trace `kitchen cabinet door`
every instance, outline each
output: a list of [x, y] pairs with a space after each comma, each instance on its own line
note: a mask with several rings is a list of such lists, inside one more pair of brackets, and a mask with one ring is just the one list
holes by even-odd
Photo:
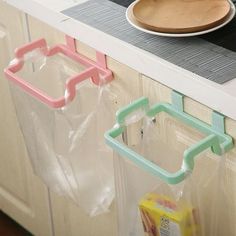
[[[206, 234], [202, 236], [209, 236], [210, 224], [213, 216], [218, 217], [218, 223], [219, 227], [215, 224], [216, 231], [214, 236], [220, 236], [224, 235], [231, 236], [236, 236], [236, 227], [235, 223], [236, 219], [236, 146], [229, 153], [225, 154], [226, 160], [225, 169], [219, 169], [220, 173], [215, 171], [221, 157], [215, 155], [208, 151], [201, 155], [201, 158], [195, 160], [194, 174], [206, 180], [202, 186], [211, 181], [212, 188], [204, 188], [204, 202], [201, 203], [203, 208], [206, 229], [205, 230]], [[196, 131], [191, 129], [187, 126], [168, 118], [164, 116], [161, 125], [165, 125], [166, 135], [164, 138], [166, 138], [171, 147], [175, 147], [176, 153], [181, 152], [190, 145], [201, 138], [201, 134]], [[151, 104], [159, 102], [167, 102], [171, 103], [171, 89], [147, 77], [143, 76], [142, 78], [143, 88], [143, 95], [149, 97]], [[212, 110], [209, 108], [185, 96], [184, 103], [184, 111], [209, 124], [211, 124], [211, 120]], [[226, 132], [236, 140], [236, 121], [226, 118]], [[215, 208], [220, 205], [221, 207], [212, 214], [212, 204], [216, 204]], [[224, 186], [219, 187], [219, 176], [224, 180]], [[209, 179], [209, 173], [219, 173], [214, 176], [212, 175]], [[207, 171], [203, 172], [205, 166], [207, 166]], [[175, 141], [174, 137], [178, 137]], [[215, 194], [217, 190], [217, 196]]]
[[[76, 236], [80, 235], [87, 236], [115, 236], [117, 227], [116, 222], [115, 202], [111, 207], [110, 212], [93, 218], [91, 218], [80, 208], [67, 198], [59, 196], [56, 194], [50, 191], [51, 201], [51, 206], [53, 218], [54, 231], [56, 236]], [[139, 73], [120, 63], [108, 57], [107, 60], [108, 67], [113, 71], [115, 79], [110, 85], [110, 90], [114, 93], [113, 100], [113, 106], [114, 121], [115, 123], [115, 111], [119, 108], [129, 103], [133, 100], [141, 96], [141, 90]], [[64, 42], [64, 34], [39, 21], [35, 18], [29, 17], [30, 36], [32, 40], [42, 37], [46, 38], [50, 45]], [[95, 60], [96, 56], [95, 50], [88, 46], [78, 41], [77, 42], [77, 51], [91, 59]], [[106, 122], [106, 117], [104, 117], [104, 122]]]
[[28, 230], [35, 235], [48, 236], [52, 235], [51, 230], [50, 210], [49, 208], [48, 191], [44, 184], [34, 175], [27, 153], [21, 132], [19, 126], [9, 90], [8, 84], [3, 73], [3, 69], [7, 66], [9, 62], [13, 57], [14, 48], [15, 48], [25, 43], [27, 36], [25, 26], [25, 16], [17, 10], [11, 7], [2, 1], [0, 1], [0, 134], [0, 205], [0, 209], [3, 211]]
[[[219, 219], [219, 227], [217, 227], [217, 231], [216, 236], [220, 236], [224, 235], [231, 236], [236, 236], [236, 223], [235, 225], [236, 217], [236, 145], [232, 150], [225, 154], [226, 162], [223, 167], [225, 168], [220, 170], [220, 177], [225, 185], [222, 185], [218, 189], [218, 200], [221, 205], [220, 212], [217, 212]], [[204, 121], [209, 124], [211, 124], [211, 120], [212, 110], [209, 108], [195, 101], [190, 98], [185, 98], [185, 111], [190, 114]], [[236, 142], [236, 121], [226, 117], [225, 122], [226, 127], [226, 132], [233, 137], [235, 146]], [[201, 167], [206, 164], [209, 165], [204, 161], [212, 162], [213, 166], [217, 161], [218, 156], [208, 154], [208, 159], [196, 164], [198, 164], [195, 171], [201, 171]], [[207, 193], [208, 195], [208, 203], [214, 201], [214, 198], [212, 196], [211, 189], [208, 189]], [[209, 173], [212, 171], [209, 167]], [[219, 186], [218, 183], [215, 185]]]

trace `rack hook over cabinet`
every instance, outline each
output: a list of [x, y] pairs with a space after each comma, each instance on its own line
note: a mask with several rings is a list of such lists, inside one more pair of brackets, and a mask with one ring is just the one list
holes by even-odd
[[[64, 107], [68, 101], [72, 101], [76, 95], [76, 85], [81, 82], [87, 79], [91, 79], [94, 84], [99, 85], [105, 83], [110, 82], [113, 78], [112, 72], [107, 68], [106, 63], [106, 56], [98, 51], [97, 54], [97, 61], [93, 61], [86, 57], [76, 52], [75, 38], [74, 39], [66, 35], [66, 44], [59, 44], [52, 47], [48, 47], [45, 39], [40, 39], [29, 43], [15, 50], [15, 58], [12, 64], [7, 67], [4, 71], [7, 78], [12, 81], [22, 89], [29, 94], [44, 103], [53, 108], [57, 108]], [[53, 98], [35, 86], [26, 81], [17, 74], [23, 67], [27, 58], [27, 54], [31, 53], [36, 50], [39, 50], [42, 55], [46, 57], [50, 57], [60, 53], [72, 60], [86, 68], [82, 72], [68, 78], [66, 82], [65, 96], [58, 98]]]

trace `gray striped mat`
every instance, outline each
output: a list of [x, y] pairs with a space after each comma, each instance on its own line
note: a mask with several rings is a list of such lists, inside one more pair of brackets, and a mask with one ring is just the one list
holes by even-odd
[[194, 73], [217, 83], [222, 84], [235, 78], [236, 72], [236, 53], [195, 37], [191, 38], [169, 38], [150, 35], [139, 31], [130, 26], [125, 17], [126, 8], [107, 0], [91, 0], [63, 11], [62, 13], [68, 16], [104, 32], [126, 42], [146, 51]]

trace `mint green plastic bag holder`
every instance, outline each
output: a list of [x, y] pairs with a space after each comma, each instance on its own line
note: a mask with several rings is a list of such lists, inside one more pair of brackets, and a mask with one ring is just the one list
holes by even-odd
[[[172, 104], [166, 103], [159, 103], [151, 107], [150, 108], [148, 98], [144, 97], [137, 100], [125, 107], [119, 110], [116, 115], [116, 125], [110, 130], [105, 133], [106, 142], [114, 151], [118, 152], [121, 156], [130, 160], [138, 166], [152, 174], [159, 177], [167, 183], [172, 184], [177, 184], [183, 181], [194, 168], [194, 161], [195, 157], [206, 149], [211, 148], [212, 152], [218, 155], [221, 155], [230, 150], [233, 146], [233, 138], [225, 133], [225, 117], [219, 113], [213, 111], [212, 118], [212, 126], [184, 112], [183, 99], [183, 95], [173, 90], [172, 95]], [[155, 117], [158, 113], [163, 112], [167, 113], [171, 116], [196, 129], [207, 135], [205, 138], [190, 147], [184, 152], [182, 165], [181, 169], [174, 173], [169, 172], [148, 160], [117, 140], [115, 139], [126, 131], [125, 119], [138, 110], [143, 110], [146, 116], [151, 118]]]

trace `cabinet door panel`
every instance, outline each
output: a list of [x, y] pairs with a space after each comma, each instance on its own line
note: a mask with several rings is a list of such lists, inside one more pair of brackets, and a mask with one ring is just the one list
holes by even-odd
[[48, 192], [47, 188], [45, 186], [33, 173], [24, 143], [22, 135], [18, 124], [14, 107], [11, 98], [7, 81], [3, 73], [3, 69], [7, 66], [13, 55], [14, 48], [21, 45], [25, 42], [23, 25], [24, 15], [15, 9], [0, 1], [0, 6], [0, 88], [0, 102], [1, 106], [0, 113], [0, 149], [1, 153], [0, 160], [0, 208], [24, 227], [36, 235], [51, 235], [51, 229], [49, 209]]
[[[235, 223], [236, 217], [236, 147], [226, 154], [226, 163], [221, 167], [225, 167], [217, 172], [215, 171], [218, 166], [220, 157], [215, 155], [210, 152], [206, 152], [198, 159], [195, 162], [194, 174], [201, 177], [203, 180], [204, 196], [204, 202], [201, 203], [203, 207], [203, 211], [205, 214], [204, 219], [206, 219], [206, 224], [208, 229], [211, 222], [211, 216], [216, 215], [218, 220], [219, 226], [215, 235], [213, 236], [220, 236], [224, 235], [231, 236], [236, 236], [236, 227]], [[163, 85], [144, 76], [142, 78], [144, 96], [149, 97], [151, 103], [164, 102], [171, 102], [171, 89]], [[184, 103], [184, 108], [186, 112], [197, 118], [202, 120], [211, 125], [211, 120], [212, 110], [209, 108], [185, 96]], [[173, 146], [180, 150], [184, 146], [188, 147], [191, 143], [191, 140], [198, 140], [199, 136], [183, 125], [179, 125], [179, 128], [173, 127], [167, 135], [170, 143], [172, 142], [173, 137], [172, 132], [178, 132], [180, 138], [178, 144], [174, 143], [170, 146]], [[226, 120], [226, 132], [236, 139], [236, 121], [228, 118]], [[210, 208], [213, 202], [221, 206], [212, 214], [215, 209]], [[211, 187], [204, 188], [204, 184], [211, 182]], [[219, 182], [222, 178], [224, 182], [224, 186], [219, 186]], [[213, 174], [209, 179], [209, 173]], [[205, 172], [201, 171], [205, 169]], [[214, 176], [213, 173], [216, 173]], [[207, 166], [207, 168], [203, 167]], [[205, 235], [209, 236], [209, 234]]]
[[[91, 219], [81, 208], [76, 205], [69, 199], [65, 197], [59, 196], [55, 193], [51, 191], [50, 194], [52, 215], [54, 228], [54, 232], [56, 236], [75, 236], [79, 235], [88, 236], [95, 236], [114, 235], [115, 227], [115, 211], [114, 209], [109, 213]], [[32, 17], [29, 17], [30, 36], [33, 41], [39, 38], [44, 37], [47, 41], [49, 45], [52, 45], [60, 43], [65, 43], [64, 34], [56, 30]], [[77, 47], [79, 51], [94, 60], [95, 52], [91, 49], [87, 50], [86, 46], [78, 42], [77, 43]]]
[[[51, 202], [55, 235], [60, 236], [75, 236], [79, 235], [88, 236], [116, 236], [116, 219], [115, 202], [113, 205], [110, 212], [93, 218], [91, 218], [84, 213], [84, 211], [77, 206], [71, 201], [52, 192], [51, 193]], [[124, 65], [108, 57], [107, 60], [108, 67], [113, 71], [115, 79], [110, 85], [110, 90], [114, 93], [113, 100], [114, 110], [110, 112], [114, 113], [114, 123], [115, 121], [115, 111], [119, 108], [129, 103], [133, 100], [141, 96], [141, 91], [139, 73]], [[35, 18], [29, 17], [30, 35], [32, 40], [44, 36], [51, 46], [52, 45], [60, 42], [63, 43], [64, 39], [64, 34], [37, 20]], [[77, 41], [77, 48], [78, 52], [94, 60], [96, 59], [96, 51], [92, 48]], [[104, 117], [104, 122], [106, 122], [106, 117]]]

